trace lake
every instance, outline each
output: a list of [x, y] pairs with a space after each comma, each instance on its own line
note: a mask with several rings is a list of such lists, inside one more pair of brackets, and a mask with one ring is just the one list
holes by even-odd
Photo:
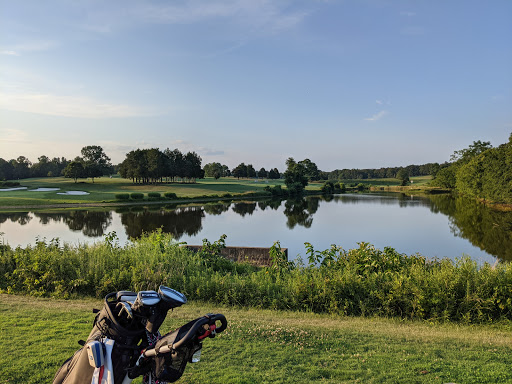
[[485, 262], [494, 263], [498, 260], [512, 260], [512, 214], [493, 211], [473, 201], [442, 195], [427, 197], [407, 196], [400, 194], [343, 194], [329, 197], [311, 196], [296, 200], [279, 200], [237, 201], [196, 206], [179, 206], [173, 205], [120, 207], [115, 209], [49, 210], [9, 213], [0, 213], [0, 230], [3, 234], [3, 241], [12, 246], [34, 244], [37, 238], [49, 240], [56, 238], [74, 244], [102, 241], [107, 232], [115, 231], [121, 243], [140, 236], [142, 232], [161, 228], [164, 232], [173, 234], [174, 238], [192, 245], [201, 244], [205, 238], [212, 242], [218, 240], [223, 233], [227, 235], [226, 246], [246, 246], [269, 247], [276, 241], [289, 250], [289, 258], [294, 259], [299, 254], [306, 260], [304, 242], [310, 242], [316, 250], [324, 250], [335, 244], [347, 249], [356, 248], [358, 242], [368, 242], [381, 249], [389, 245], [401, 253], [412, 254], [418, 253], [429, 258], [446, 258], [455, 259], [467, 255], [481, 264]]

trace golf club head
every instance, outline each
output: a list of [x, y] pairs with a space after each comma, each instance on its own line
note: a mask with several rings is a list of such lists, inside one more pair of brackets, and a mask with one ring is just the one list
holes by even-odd
[[136, 298], [132, 305], [132, 309], [133, 313], [139, 316], [144, 318], [148, 318], [155, 313], [156, 309], [156, 305], [161, 301], [159, 294], [155, 291], [139, 291]]
[[181, 306], [187, 302], [186, 296], [183, 294], [175, 290], [160, 284], [158, 291], [159, 296], [160, 296], [162, 301], [161, 305], [164, 304], [168, 309], [172, 309]]
[[132, 291], [120, 291], [116, 293], [116, 298], [118, 302], [129, 302], [133, 304], [135, 301], [137, 297], [137, 293]]

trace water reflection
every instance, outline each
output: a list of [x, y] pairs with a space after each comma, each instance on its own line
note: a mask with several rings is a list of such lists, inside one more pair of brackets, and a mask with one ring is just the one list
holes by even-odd
[[256, 209], [257, 203], [255, 202], [240, 202], [238, 203], [234, 203], [232, 209], [233, 211], [243, 217], [245, 217], [247, 214], [251, 216]]
[[178, 240], [185, 234], [191, 236], [200, 232], [202, 228], [202, 221], [205, 216], [203, 207], [186, 207], [168, 211], [161, 209], [150, 211], [143, 208], [139, 211], [133, 209], [129, 212], [121, 214], [121, 221], [129, 238], [139, 238], [143, 232], [150, 232], [162, 228], [163, 232], [172, 234], [174, 238]]
[[[458, 238], [464, 239], [481, 250], [502, 260], [512, 260], [512, 212], [497, 212], [471, 200], [443, 195], [434, 195], [428, 198], [398, 194], [345, 194], [326, 197], [311, 196], [305, 198], [284, 200], [276, 199], [208, 204], [202, 207], [180, 207], [176, 205], [119, 207], [114, 211], [91, 210], [8, 213], [0, 213], [0, 232], [6, 232], [5, 239], [16, 238], [16, 232], [30, 231], [30, 240], [49, 232], [43, 228], [50, 228], [55, 223], [64, 223], [71, 232], [79, 232], [89, 238], [100, 238], [110, 231], [125, 232], [128, 238], [138, 238], [143, 233], [161, 228], [164, 232], [172, 234], [175, 239], [207, 233], [214, 221], [217, 229], [227, 234], [238, 232], [244, 237], [247, 232], [258, 246], [267, 241], [282, 240], [288, 230], [316, 227], [316, 233], [336, 241], [341, 225], [338, 218], [341, 214], [348, 225], [342, 229], [354, 239], [376, 238], [375, 233], [383, 233], [382, 237], [389, 238], [392, 246], [399, 248], [401, 244], [400, 237], [395, 235], [406, 230], [415, 235], [421, 229], [415, 229], [414, 221], [409, 221], [409, 227], [405, 229], [400, 226], [405, 217], [411, 217], [408, 211], [389, 209], [379, 210], [377, 206], [416, 207], [427, 207], [428, 209], [410, 211], [421, 220], [431, 214], [441, 214], [449, 218], [449, 228], [440, 228], [445, 233], [449, 231]], [[380, 212], [389, 228], [378, 227], [379, 218], [375, 212]], [[264, 233], [271, 228], [273, 232], [264, 239], [257, 240], [259, 233]], [[279, 228], [275, 225], [284, 214], [285, 224]], [[377, 224], [373, 228], [363, 223], [368, 218]], [[205, 216], [211, 216], [210, 223], [203, 229]], [[55, 227], [56, 236], [61, 237], [64, 231]], [[429, 236], [429, 228], [425, 227], [422, 237]], [[305, 240], [301, 238], [296, 239], [299, 245]], [[437, 248], [433, 252], [441, 253]], [[244, 229], [239, 228], [243, 222]], [[358, 204], [362, 207], [352, 207]], [[448, 238], [453, 238], [448, 232]]]
[[471, 200], [460, 197], [454, 198], [444, 195], [431, 196], [431, 211], [435, 213], [441, 212], [450, 218], [450, 230], [454, 235], [468, 240], [475, 246], [503, 260], [512, 261], [512, 213], [492, 210], [483, 205]]
[[[286, 224], [289, 229], [293, 229], [297, 224], [306, 228], [310, 228], [313, 222], [313, 217], [314, 213], [318, 210], [319, 204], [321, 198], [317, 197], [307, 197], [309, 198], [295, 199], [290, 199], [285, 202], [285, 206], [284, 213], [287, 218], [287, 222]], [[324, 196], [322, 199], [326, 199]]]
[[25, 213], [0, 213], [0, 224], [1, 224], [8, 221], [8, 220], [12, 222], [13, 223], [17, 223], [22, 226], [27, 224], [31, 221], [32, 217], [28, 212], [23, 212]]

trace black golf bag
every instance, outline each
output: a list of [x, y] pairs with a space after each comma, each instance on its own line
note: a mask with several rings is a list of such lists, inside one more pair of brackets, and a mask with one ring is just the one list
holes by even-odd
[[134, 329], [129, 329], [121, 325], [115, 313], [116, 307], [118, 300], [112, 300], [116, 297], [116, 293], [111, 293], [105, 297], [104, 307], [97, 314], [94, 321], [93, 328], [85, 342], [79, 342], [84, 345], [70, 358], [64, 362], [54, 377], [53, 384], [90, 384], [95, 368], [90, 364], [85, 344], [91, 341], [99, 341], [105, 337], [114, 340], [114, 346], [112, 352], [112, 359], [114, 374], [115, 384], [121, 384], [125, 375], [131, 359], [138, 357], [139, 353], [139, 344], [145, 335], [146, 331], [142, 324], [138, 327]]
[[[227, 328], [227, 321], [222, 314], [209, 314], [188, 323], [162, 337], [158, 331], [169, 310], [186, 303], [186, 298], [183, 294], [162, 285], [158, 291], [142, 291], [138, 293], [127, 291], [110, 293], [105, 298], [104, 307], [98, 312], [94, 321], [93, 328], [85, 342], [81, 342], [82, 347], [70, 358], [64, 362], [54, 377], [53, 384], [82, 384], [101, 383], [102, 377], [108, 384], [117, 384], [130, 383], [132, 379], [144, 375], [143, 383], [154, 384], [156, 379], [159, 383], [174, 382], [181, 377], [188, 362], [198, 362], [203, 340], [207, 337], [213, 337]], [[221, 326], [217, 328], [216, 322], [220, 322]], [[105, 367], [107, 372], [104, 377]]]

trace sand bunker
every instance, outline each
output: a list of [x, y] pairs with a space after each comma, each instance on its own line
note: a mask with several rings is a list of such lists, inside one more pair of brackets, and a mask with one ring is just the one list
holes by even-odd
[[28, 190], [31, 192], [44, 192], [57, 191], [61, 189], [59, 188], [36, 188], [38, 189]]
[[2, 189], [0, 187], [0, 192], [6, 192], [20, 190], [24, 190], [28, 188], [26, 187], [18, 187], [14, 188], [10, 188]]
[[63, 195], [89, 195], [89, 193], [84, 191], [69, 191], [65, 192], [60, 192], [56, 194]]

